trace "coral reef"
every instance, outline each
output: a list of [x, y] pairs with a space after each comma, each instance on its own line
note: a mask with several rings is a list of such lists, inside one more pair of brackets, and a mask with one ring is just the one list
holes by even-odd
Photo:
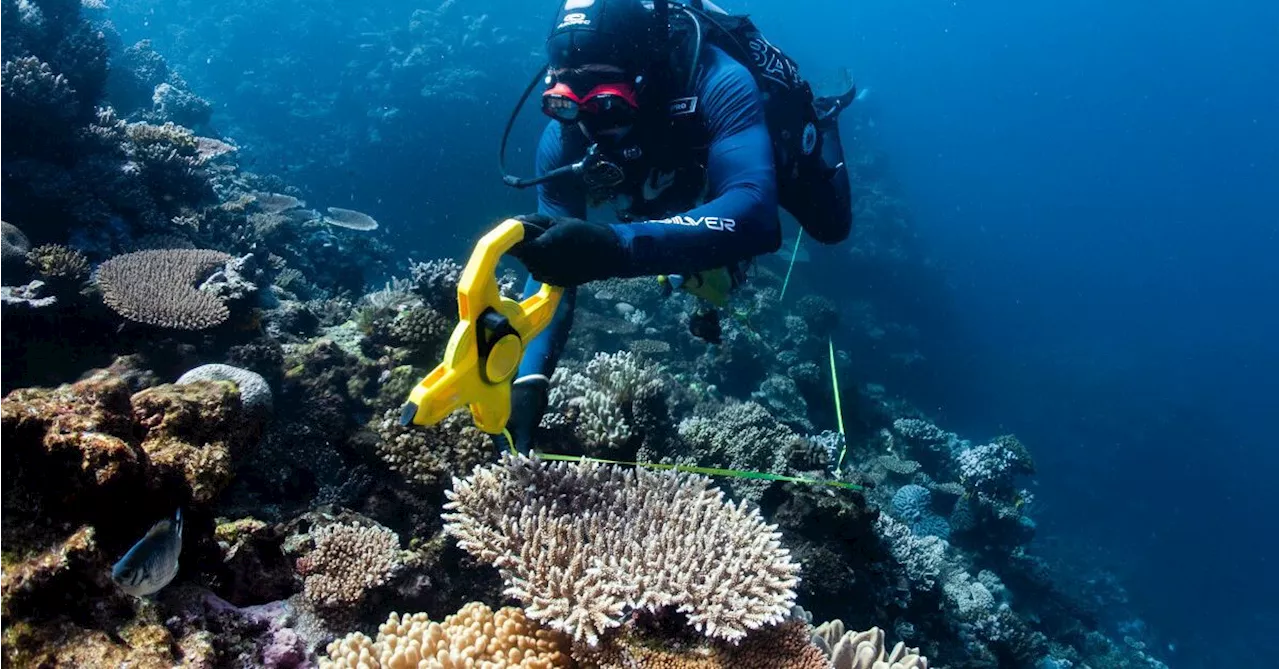
[[622, 633], [612, 637], [599, 649], [575, 649], [575, 657], [581, 658], [582, 665], [607, 669], [625, 669], [631, 667], [660, 667], [678, 669], [830, 669], [830, 664], [820, 648], [811, 642], [808, 626], [802, 621], [790, 620], [779, 624], [755, 630], [737, 644], [733, 644], [706, 639], [680, 639], [675, 642], [659, 634], [631, 625]]
[[272, 406], [272, 393], [270, 387], [262, 376], [254, 372], [229, 365], [219, 364], [208, 364], [191, 369], [178, 378], [175, 384], [180, 385], [204, 381], [224, 381], [234, 384], [240, 395], [241, 403], [247, 411], [255, 413], [269, 413]]
[[346, 612], [359, 606], [370, 590], [386, 583], [402, 566], [399, 537], [392, 531], [384, 527], [363, 527], [358, 525], [335, 523], [317, 529], [310, 534], [315, 546], [298, 561], [298, 571], [304, 578], [304, 596], [317, 610]]
[[[215, 34], [209, 55], [172, 65], [146, 40], [126, 46], [97, 1], [2, 0], [3, 222], [0, 226], [5, 398], [0, 408], [4, 573], [0, 583], [4, 659], [15, 666], [312, 666], [328, 647], [330, 666], [453, 666], [924, 667], [923, 652], [954, 666], [1156, 666], [1157, 635], [1144, 627], [1114, 579], [1058, 566], [1037, 553], [1032, 451], [1012, 436], [970, 442], [893, 395], [908, 385], [898, 372], [923, 358], [900, 305], [876, 297], [888, 280], [915, 281], [923, 265], [902, 199], [883, 182], [883, 160], [860, 149], [849, 156], [859, 219], [844, 294], [830, 300], [800, 277], [785, 297], [775, 260], [764, 257], [718, 315], [723, 341], [710, 345], [689, 332], [695, 297], [664, 292], [652, 278], [606, 280], [579, 287], [577, 321], [534, 444], [547, 453], [829, 478], [865, 486], [860, 490], [732, 477], [717, 480], [637, 469], [494, 457], [493, 443], [460, 411], [432, 428], [401, 427], [397, 409], [412, 386], [437, 363], [453, 327], [461, 265], [451, 258], [409, 262], [373, 217], [328, 203], [370, 208], [394, 229], [405, 215], [392, 199], [424, 197], [389, 180], [375, 202], [356, 178], [350, 192], [319, 189], [300, 174], [360, 174], [359, 153], [418, 146], [440, 100], [476, 101], [474, 81], [533, 65], [521, 38], [537, 29], [451, 1], [398, 18], [355, 4], [335, 36], [324, 6], [247, 21], [247, 14], [194, 5], [148, 7], [150, 13], [184, 12], [176, 44]], [[146, 602], [126, 596], [109, 580], [110, 566], [156, 521], [181, 506], [186, 520], [181, 573]], [[199, 94], [218, 87], [203, 59], [251, 58], [255, 75], [235, 76], [234, 101], [289, 119], [287, 139], [269, 138]], [[227, 41], [272, 21], [325, 37], [332, 64], [256, 52], [271, 40]], [[817, 614], [882, 625], [862, 633], [810, 626], [790, 606], [797, 598]], [[322, 96], [298, 67], [347, 71]], [[844, 420], [837, 434], [831, 369], [841, 380]], [[501, 600], [504, 589], [527, 607], [492, 610]], [[509, 271], [500, 280], [502, 295], [513, 296], [518, 282]], [[336, 628], [380, 631], [334, 641]], [[341, 114], [367, 103], [353, 128]], [[449, 230], [446, 209], [429, 231]]]
[[448, 668], [466, 666], [481, 666], [493, 669], [550, 669], [570, 667], [568, 640], [563, 635], [542, 628], [527, 618], [521, 609], [509, 607], [494, 611], [481, 603], [471, 602], [440, 622], [432, 622], [426, 613], [401, 616], [393, 613], [379, 628], [375, 640], [356, 632], [328, 645], [328, 658], [320, 662], [323, 669], [370, 669], [402, 667]]
[[[490, 438], [474, 426], [469, 411], [461, 410], [455, 412], [436, 425], [423, 428], [400, 426], [400, 409], [392, 409], [373, 421], [371, 428], [378, 437], [377, 446], [380, 457], [392, 469], [408, 480], [426, 487], [437, 487], [448, 481], [454, 473], [467, 471], [491, 458], [495, 451]], [[397, 399], [403, 399], [404, 394], [397, 394]]]
[[199, 290], [195, 287], [214, 270], [232, 259], [230, 255], [209, 250], [165, 249], [133, 252], [114, 257], [101, 265], [95, 275], [105, 303], [124, 318], [136, 322], [157, 327], [187, 330], [202, 330], [221, 324], [229, 318], [230, 312], [222, 300], [211, 293]]
[[593, 646], [604, 632], [621, 624], [623, 614], [632, 608], [656, 612], [669, 606], [685, 613], [691, 626], [710, 637], [737, 641], [750, 630], [781, 621], [792, 606], [797, 567], [758, 512], [727, 503], [706, 477], [586, 464], [554, 464], [508, 455], [497, 465], [477, 469], [470, 477], [457, 481], [450, 492], [446, 528], [466, 551], [498, 567], [508, 585], [506, 593], [526, 602], [528, 616]]

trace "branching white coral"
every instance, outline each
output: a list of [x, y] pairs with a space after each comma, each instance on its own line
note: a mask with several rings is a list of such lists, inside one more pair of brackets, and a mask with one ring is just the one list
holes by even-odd
[[736, 641], [753, 629], [783, 620], [790, 611], [799, 567], [779, 542], [779, 534], [753, 509], [728, 503], [706, 477], [672, 472], [660, 473], [587, 463], [553, 464], [521, 457], [505, 456], [502, 461], [455, 482], [446, 507], [446, 529], [465, 551], [498, 567], [507, 585], [506, 593], [524, 602], [529, 617], [593, 645], [607, 629], [620, 625], [627, 610], [675, 608], [706, 636]]

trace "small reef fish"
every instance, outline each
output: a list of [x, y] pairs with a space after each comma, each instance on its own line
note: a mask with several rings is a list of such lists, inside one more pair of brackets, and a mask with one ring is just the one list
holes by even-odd
[[183, 522], [181, 509], [177, 509], [173, 518], [159, 521], [112, 567], [112, 579], [128, 594], [138, 597], [144, 597], [154, 594], [170, 583], [178, 572]]

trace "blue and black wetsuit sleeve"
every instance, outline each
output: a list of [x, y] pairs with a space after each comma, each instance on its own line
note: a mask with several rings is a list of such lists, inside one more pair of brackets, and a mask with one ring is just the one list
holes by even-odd
[[[567, 287], [564, 291], [560, 304], [549, 326], [527, 346], [516, 380], [538, 380], [539, 375], [549, 379], [561, 355], [572, 325], [577, 287]], [[554, 179], [537, 187], [538, 199], [538, 213], [553, 216], [585, 219], [587, 211], [587, 197], [579, 179]], [[553, 121], [548, 123], [541, 136], [536, 157], [536, 172], [539, 176], [568, 162], [560, 122]], [[526, 281], [523, 297], [528, 297], [540, 290], [542, 284], [530, 277]]]
[[696, 86], [698, 113], [709, 137], [706, 173], [709, 199], [695, 208], [668, 219], [613, 225], [629, 252], [629, 261], [617, 276], [635, 276], [689, 272], [717, 268], [777, 250], [781, 243], [772, 143], [766, 123], [761, 94], [749, 70], [716, 47], [709, 47], [704, 59], [705, 66]]

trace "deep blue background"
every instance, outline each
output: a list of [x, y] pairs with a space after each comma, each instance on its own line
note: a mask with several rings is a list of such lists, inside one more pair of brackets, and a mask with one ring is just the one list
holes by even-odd
[[[1272, 308], [1276, 242], [1276, 6], [1260, 2], [901, 2], [890, 0], [752, 0], [729, 8], [746, 11], [818, 81], [847, 65], [870, 93], [863, 102], [877, 123], [872, 138], [889, 156], [924, 242], [949, 279], [947, 303], [916, 305], [945, 317], [947, 338], [922, 343], [930, 358], [923, 371], [896, 384], [949, 428], [978, 439], [1013, 430], [1029, 444], [1039, 464], [1037, 517], [1044, 551], [1118, 572], [1176, 668], [1274, 660], [1276, 565], [1276, 322]], [[393, 238], [417, 257], [461, 253], [489, 219], [530, 206], [528, 198], [497, 185], [491, 161], [501, 122], [527, 76], [518, 65], [477, 85], [471, 103], [413, 96], [416, 91], [374, 86], [363, 68], [360, 33], [407, 25], [412, 3], [264, 2], [253, 3], [134, 0], [113, 4], [112, 17], [129, 40], [150, 37], [199, 91], [220, 105], [215, 122], [248, 145], [245, 154], [279, 145], [290, 157], [267, 160], [308, 194], [378, 215]], [[500, 47], [536, 66], [537, 38], [553, 5], [505, 0], [470, 0], [451, 11], [461, 14], [491, 13], [527, 44]], [[384, 103], [403, 108], [396, 121], [378, 126], [379, 143], [346, 127]], [[327, 98], [329, 115], [301, 121], [298, 100]], [[538, 116], [530, 114], [516, 134], [531, 143]], [[306, 148], [338, 126], [318, 155]]]
[[932, 395], [953, 428], [987, 435], [1003, 425], [1031, 444], [1040, 468], [1042, 532], [1106, 561], [1123, 575], [1139, 611], [1175, 645], [1172, 666], [1214, 666], [1212, 657], [1274, 659], [1277, 494], [1276, 295], [1276, 5], [1258, 2], [1087, 2], [907, 3], [896, 2], [752, 3], [761, 23], [804, 62], [852, 63], [877, 110], [878, 130], [934, 254], [948, 268], [966, 340], [954, 342], [952, 359], [941, 362]]

